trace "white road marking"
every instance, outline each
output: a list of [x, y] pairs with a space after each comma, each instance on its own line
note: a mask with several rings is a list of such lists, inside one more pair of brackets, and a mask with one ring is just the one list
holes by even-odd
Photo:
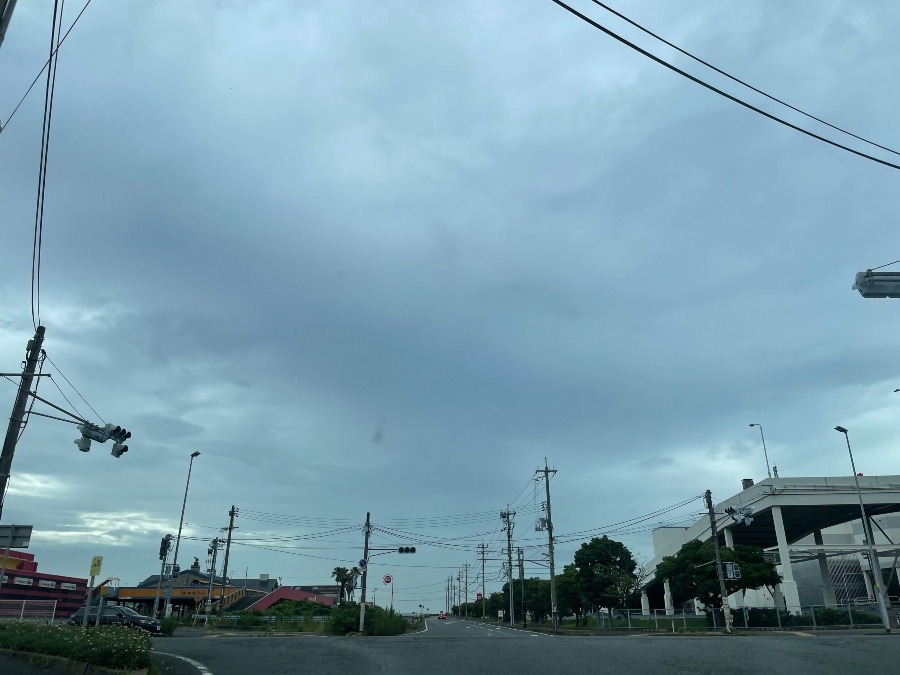
[[186, 662], [198, 669], [202, 675], [213, 675], [211, 671], [202, 663], [186, 657], [174, 654], [163, 652], [153, 652], [156, 654], [173, 657]]

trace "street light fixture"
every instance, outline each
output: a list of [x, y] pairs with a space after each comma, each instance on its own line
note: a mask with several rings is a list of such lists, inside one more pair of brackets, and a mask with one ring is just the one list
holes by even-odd
[[189, 468], [185, 490], [181, 515], [173, 559], [172, 569], [173, 573], [176, 567], [181, 536], [187, 497], [191, 474], [193, 460], [202, 453], [198, 451], [194, 451], [190, 456]]
[[850, 444], [848, 430], [840, 425], [833, 428], [845, 436], [847, 446], [859, 501], [864, 535], [867, 545], [870, 571], [884, 627], [887, 633], [891, 632], [890, 623], [882, 590], [883, 582], [880, 565], [874, 550], [872, 532], [866, 513]]
[[767, 467], [768, 477], [772, 479], [772, 474], [769, 463], [765, 442], [762, 425], [757, 423], [752, 423], [748, 425], [751, 427], [759, 427]]

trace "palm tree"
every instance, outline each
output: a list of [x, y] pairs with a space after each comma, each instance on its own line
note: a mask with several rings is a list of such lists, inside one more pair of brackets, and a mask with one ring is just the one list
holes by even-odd
[[351, 580], [350, 573], [348, 569], [344, 567], [335, 567], [332, 573], [333, 578], [335, 579], [339, 586], [339, 603], [344, 601], [344, 597], [347, 593], [347, 588], [348, 584]]

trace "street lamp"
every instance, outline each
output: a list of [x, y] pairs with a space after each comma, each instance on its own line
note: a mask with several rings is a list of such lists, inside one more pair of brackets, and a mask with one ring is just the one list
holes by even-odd
[[771, 478], [772, 474], [769, 464], [763, 431], [762, 425], [757, 423], [752, 423], [748, 425], [751, 427], [759, 427], [767, 467], [768, 477]]
[[176, 567], [181, 536], [186, 502], [190, 480], [193, 460], [202, 453], [198, 451], [194, 451], [190, 456], [189, 468], [183, 502], [181, 515], [173, 559], [172, 569], [174, 573]]
[[880, 564], [875, 553], [871, 528], [865, 510], [849, 439], [848, 430], [840, 425], [833, 428], [845, 436], [847, 446], [859, 501], [864, 534], [867, 544], [870, 570], [884, 627], [887, 633], [891, 632], [890, 623], [882, 590], [882, 577]]

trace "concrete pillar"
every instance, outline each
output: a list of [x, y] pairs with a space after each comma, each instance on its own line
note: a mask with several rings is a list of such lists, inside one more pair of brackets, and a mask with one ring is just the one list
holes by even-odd
[[668, 579], [664, 580], [664, 599], [666, 615], [669, 616], [674, 615], [674, 605], [671, 593], [670, 586]]
[[796, 582], [794, 581], [787, 540], [780, 506], [773, 506], [771, 510], [775, 528], [781, 566], [782, 581], [780, 585], [781, 593], [784, 597], [787, 610], [792, 613], [800, 613], [799, 595]]
[[641, 591], [641, 605], [642, 615], [650, 615], [649, 599], [647, 595], [646, 591]]
[[[836, 598], [828, 565], [825, 553], [820, 551], [817, 555], [823, 586], [823, 594], [824, 604], [829, 605], [836, 605]], [[823, 545], [823, 540], [821, 530], [817, 529], [814, 532], [814, 540], [816, 545]]]
[[725, 541], [725, 546], [733, 550], [734, 546], [733, 535], [731, 527], [723, 527], [722, 530], [724, 535]]
[[863, 577], [865, 582], [867, 597], [870, 600], [877, 600], [877, 598], [872, 580], [872, 573], [871, 569], [862, 568]]

